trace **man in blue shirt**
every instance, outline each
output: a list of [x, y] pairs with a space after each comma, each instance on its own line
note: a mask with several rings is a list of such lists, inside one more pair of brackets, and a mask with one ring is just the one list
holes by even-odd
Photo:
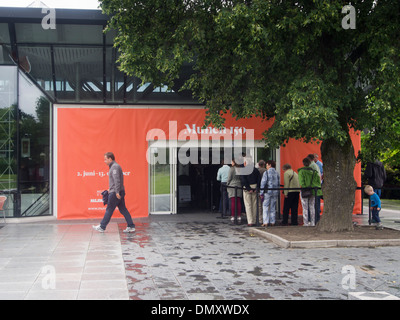
[[217, 174], [217, 181], [221, 181], [221, 189], [220, 187], [221, 192], [220, 209], [219, 211], [224, 215], [230, 215], [229, 204], [229, 200], [226, 186], [228, 178], [228, 175], [230, 167], [228, 165], [224, 164], [223, 165], [218, 171]]
[[317, 155], [315, 152], [314, 157], [314, 162], [316, 163], [320, 170], [321, 178], [321, 184], [323, 181], [323, 164], [319, 159], [318, 153]]
[[374, 221], [377, 223], [376, 228], [379, 229], [383, 229], [380, 218], [379, 217], [379, 213], [381, 209], [381, 201], [379, 197], [374, 191], [373, 187], [369, 185], [366, 185], [364, 189], [365, 193], [370, 196], [371, 207], [370, 208], [372, 212], [372, 221]]

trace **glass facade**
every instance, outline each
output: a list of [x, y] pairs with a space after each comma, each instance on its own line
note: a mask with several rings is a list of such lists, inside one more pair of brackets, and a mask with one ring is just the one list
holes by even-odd
[[52, 161], [52, 107], [54, 103], [63, 104], [138, 104], [142, 105], [149, 104], [154, 106], [166, 104], [198, 105], [189, 91], [179, 91], [184, 81], [191, 75], [192, 69], [190, 65], [183, 67], [180, 80], [174, 88], [169, 89], [165, 86], [155, 87], [150, 83], [143, 83], [139, 78], [127, 76], [117, 68], [118, 50], [113, 46], [114, 32], [103, 33], [108, 19], [98, 10], [69, 10], [57, 9], [55, 25], [56, 29], [44, 28], [42, 24], [43, 15], [40, 8], [2, 8], [0, 15], [0, 80], [0, 194], [7, 195], [6, 210], [6, 217], [17, 217], [51, 215]]
[[18, 185], [17, 178], [17, 109], [17, 68], [12, 66], [0, 66], [0, 193], [8, 197], [5, 206], [5, 212], [6, 216], [13, 216], [17, 197], [17, 189]]
[[50, 125], [51, 121], [50, 110], [50, 101], [43, 94], [30, 80], [24, 73], [20, 71], [18, 77], [18, 85], [20, 94], [18, 103], [19, 109], [19, 119], [18, 134], [19, 138], [18, 175], [18, 202], [19, 210], [15, 213], [22, 217], [29, 216], [48, 215], [50, 211], [50, 154], [51, 150], [50, 145]]
[[[198, 104], [189, 91], [179, 91], [184, 81], [179, 81], [174, 88], [155, 87], [150, 83], [143, 84], [139, 78], [126, 76], [123, 72], [119, 71], [117, 61], [119, 52], [113, 46], [114, 32], [103, 33], [107, 21], [104, 15], [101, 20], [90, 21], [92, 10], [87, 10], [88, 19], [83, 18], [84, 10], [73, 10], [83, 15], [81, 19], [56, 19], [56, 29], [43, 29], [40, 19], [35, 22], [12, 22], [5, 24], [0, 24], [0, 38], [11, 44], [7, 50], [8, 55], [3, 53], [4, 59], [8, 59], [8, 63], [19, 61], [19, 67], [28, 74], [53, 102], [57, 103], [120, 104]], [[180, 79], [185, 80], [191, 75], [192, 70], [190, 64], [182, 69]], [[40, 18], [39, 14], [32, 9], [33, 18]], [[58, 9], [57, 13], [63, 10]], [[98, 16], [100, 12], [95, 12]]]

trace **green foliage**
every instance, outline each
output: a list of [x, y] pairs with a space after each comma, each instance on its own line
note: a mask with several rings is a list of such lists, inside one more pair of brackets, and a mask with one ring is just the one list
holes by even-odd
[[[400, 79], [400, 55], [399, 51], [390, 50], [387, 56], [381, 60], [381, 64], [376, 75], [376, 86], [367, 97], [367, 106], [365, 111], [370, 120], [366, 127], [365, 131], [362, 135], [362, 151], [359, 156], [363, 162], [373, 161], [380, 158], [386, 165], [393, 167], [399, 167], [400, 163]], [[392, 41], [399, 43], [398, 39]]]
[[[195, 72], [182, 89], [191, 89], [195, 96], [207, 106], [206, 124], [223, 125], [225, 112], [231, 111], [237, 118], [256, 116], [275, 119], [274, 124], [266, 133], [266, 138], [271, 146], [279, 146], [290, 138], [309, 140], [335, 141], [344, 146], [347, 140], [349, 127], [357, 130], [370, 129], [363, 142], [374, 143], [374, 150], [386, 150], [400, 147], [390, 139], [398, 134], [399, 114], [399, 74], [400, 4], [398, 0], [358, 0], [350, 2], [356, 9], [356, 29], [342, 29], [341, 22], [345, 15], [341, 13], [344, 1], [320, 0], [285, 1], [277, 0], [228, 1], [206, 0], [103, 0], [101, 6], [104, 12], [111, 16], [108, 28], [117, 30], [115, 42], [121, 53], [119, 60], [122, 70], [131, 75], [135, 74], [145, 82], [150, 81], [157, 85], [166, 84], [171, 88], [184, 64], [192, 63]], [[393, 150], [394, 154], [384, 153], [389, 159], [399, 155]], [[368, 153], [359, 157], [369, 158]]]

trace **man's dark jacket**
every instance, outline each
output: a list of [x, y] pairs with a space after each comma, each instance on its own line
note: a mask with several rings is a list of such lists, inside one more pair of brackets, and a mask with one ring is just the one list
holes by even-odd
[[379, 161], [375, 161], [374, 163], [370, 162], [367, 165], [364, 175], [368, 180], [368, 184], [372, 186], [375, 189], [380, 189], [384, 186], [383, 185], [386, 180], [386, 172], [383, 164]]

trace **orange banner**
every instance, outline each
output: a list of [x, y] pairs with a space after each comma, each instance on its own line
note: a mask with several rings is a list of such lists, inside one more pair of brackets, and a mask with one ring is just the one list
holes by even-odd
[[[126, 205], [133, 218], [148, 217], [149, 207], [149, 169], [147, 159], [148, 141], [156, 133], [163, 136], [165, 140], [186, 139], [195, 133], [198, 139], [207, 139], [211, 136], [230, 135], [234, 140], [235, 136], [252, 134], [255, 140], [261, 140], [263, 132], [272, 125], [272, 121], [265, 121], [255, 118], [236, 120], [226, 115], [225, 133], [211, 126], [202, 130], [205, 116], [205, 110], [188, 108], [151, 109], [145, 108], [78, 108], [63, 107], [59, 105], [57, 109], [57, 193], [57, 219], [78, 219], [103, 218], [105, 207], [102, 202], [101, 192], [108, 188], [108, 168], [103, 159], [104, 153], [110, 151], [115, 154], [116, 162], [120, 164], [124, 173], [124, 181], [126, 192]], [[314, 152], [319, 153], [319, 145], [301, 145], [301, 155], [294, 152], [291, 148], [292, 142], [287, 147], [281, 149], [281, 165], [289, 161], [294, 168], [300, 167], [301, 160], [307, 153]], [[122, 217], [116, 209], [113, 217]]]

